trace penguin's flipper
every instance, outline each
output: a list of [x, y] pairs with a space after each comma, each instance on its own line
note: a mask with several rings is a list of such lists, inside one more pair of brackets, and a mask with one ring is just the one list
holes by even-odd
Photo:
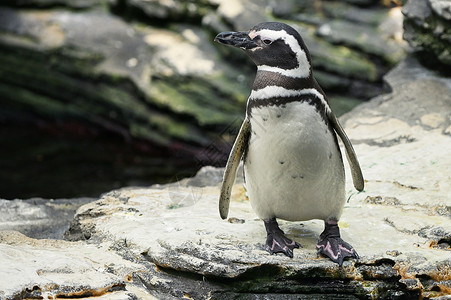
[[332, 112], [329, 112], [328, 115], [330, 121], [334, 129], [341, 139], [345, 147], [347, 159], [349, 163], [353, 180], [353, 183], [356, 190], [361, 191], [364, 189], [364, 181], [361, 169], [355, 152], [351, 143], [344, 130], [340, 124], [338, 120]]
[[222, 219], [226, 219], [228, 215], [232, 187], [235, 181], [237, 170], [241, 159], [247, 147], [248, 143], [250, 128], [250, 123], [247, 117], [246, 117], [242, 124], [239, 132], [234, 143], [231, 151], [226, 165], [221, 189], [220, 193], [219, 204], [219, 209], [220, 215]]

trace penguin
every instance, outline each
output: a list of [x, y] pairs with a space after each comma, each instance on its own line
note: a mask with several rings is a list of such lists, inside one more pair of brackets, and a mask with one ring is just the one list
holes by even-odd
[[300, 34], [289, 25], [277, 22], [265, 22], [257, 25], [248, 31], [219, 33], [214, 39], [218, 43], [239, 48], [245, 52], [258, 67], [252, 90], [247, 101], [246, 114], [227, 161], [220, 193], [219, 205], [220, 217], [227, 219], [231, 194], [239, 163], [243, 158], [246, 189], [253, 210], [264, 223], [267, 234], [265, 249], [271, 254], [282, 253], [293, 259], [293, 250], [302, 246], [297, 242], [289, 239], [279, 227], [277, 219], [292, 221], [303, 221], [315, 219], [324, 220], [324, 230], [320, 235], [316, 246], [318, 255], [327, 257], [341, 266], [346, 258], [359, 258], [355, 249], [341, 238], [338, 223], [346, 200], [345, 193], [345, 175], [342, 156], [338, 143], [337, 134], [343, 141], [353, 180], [354, 187], [359, 191], [364, 190], [364, 181], [361, 169], [354, 150], [350, 141], [330, 107], [326, 95], [313, 76], [310, 54]]

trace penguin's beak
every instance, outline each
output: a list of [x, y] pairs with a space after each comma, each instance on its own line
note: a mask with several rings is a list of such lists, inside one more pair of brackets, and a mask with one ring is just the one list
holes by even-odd
[[250, 50], [258, 46], [256, 42], [251, 39], [248, 34], [248, 32], [222, 32], [217, 35], [214, 40], [215, 41], [225, 45], [229, 45], [240, 48], [244, 50]]

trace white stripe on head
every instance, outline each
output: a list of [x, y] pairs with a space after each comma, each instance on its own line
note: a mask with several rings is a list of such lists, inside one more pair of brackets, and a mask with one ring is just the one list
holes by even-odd
[[332, 112], [328, 104], [323, 95], [317, 90], [313, 88], [302, 89], [298, 90], [287, 89], [283, 87], [279, 86], [267, 86], [263, 88], [256, 90], [252, 90], [250, 97], [249, 95], [249, 100], [262, 100], [271, 98], [275, 98], [292, 97], [305, 95], [312, 94], [320, 99], [326, 109], [327, 112]]
[[258, 31], [252, 31], [248, 34], [251, 38], [259, 35], [262, 40], [269, 39], [273, 41], [279, 39], [283, 40], [291, 49], [296, 55], [298, 63], [298, 67], [291, 69], [286, 70], [281, 68], [271, 66], [263, 65], [257, 66], [258, 70], [276, 72], [289, 77], [298, 78], [305, 78], [309, 77], [311, 67], [307, 57], [306, 53], [300, 46], [296, 38], [289, 34], [284, 30], [277, 31], [275, 30], [263, 29]]

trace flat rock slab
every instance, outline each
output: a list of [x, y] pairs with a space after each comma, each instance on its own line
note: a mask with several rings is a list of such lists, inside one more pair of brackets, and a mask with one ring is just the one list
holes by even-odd
[[[252, 211], [241, 183], [235, 185], [228, 221], [221, 220], [218, 213], [218, 169], [204, 168], [198, 175], [199, 180], [187, 180], [167, 186], [143, 189], [123, 189], [106, 194], [98, 201], [80, 207], [67, 237], [74, 239], [88, 238], [93, 242], [107, 241], [125, 248], [162, 268], [198, 274], [211, 279], [227, 279], [240, 282], [239, 293], [264, 293], [276, 289], [282, 293], [302, 293], [368, 295], [384, 297], [393, 293], [403, 297], [434, 297], [449, 293], [451, 284], [451, 213], [450, 200], [451, 140], [450, 135], [451, 81], [437, 77], [410, 58], [387, 76], [393, 87], [392, 93], [375, 99], [367, 105], [362, 105], [343, 121], [361, 162], [366, 181], [365, 190], [360, 193], [354, 192], [350, 180], [347, 187], [349, 199], [340, 222], [343, 238], [356, 248], [361, 257], [359, 261], [347, 261], [342, 268], [327, 259], [317, 257], [315, 246], [319, 234], [322, 230], [322, 221], [294, 222], [281, 222], [281, 227], [288, 236], [303, 245], [302, 249], [295, 250], [293, 259], [280, 255], [270, 255], [264, 250], [265, 232], [263, 224]], [[313, 280], [318, 287], [309, 289], [301, 283]], [[328, 290], [326, 282], [336, 282], [335, 287]], [[236, 290], [231, 287], [227, 294], [231, 297]], [[298, 284], [284, 284], [294, 279]], [[201, 179], [211, 178], [210, 185]], [[345, 286], [337, 290], [339, 283]], [[227, 295], [222, 291], [215, 295]]]
[[115, 299], [128, 299], [127, 295], [146, 296], [145, 291], [128, 283], [132, 280], [133, 272], [143, 270], [144, 267], [124, 259], [117, 254], [106, 249], [95, 245], [89, 245], [83, 242], [69, 242], [58, 240], [39, 240], [29, 238], [15, 231], [0, 231], [0, 240], [1, 265], [0, 272], [0, 299], [53, 299], [52, 297], [77, 298], [100, 297], [108, 295]]

